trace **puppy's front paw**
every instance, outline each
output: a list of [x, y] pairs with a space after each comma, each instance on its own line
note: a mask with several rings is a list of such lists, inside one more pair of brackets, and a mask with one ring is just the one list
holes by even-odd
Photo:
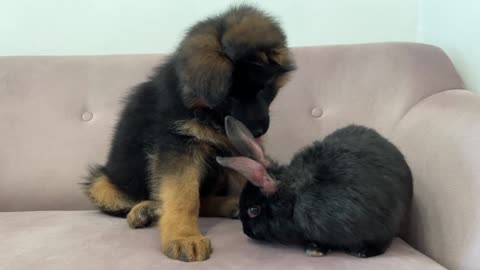
[[180, 260], [185, 262], [200, 261], [207, 260], [212, 252], [211, 243], [209, 239], [200, 235], [193, 235], [195, 236], [184, 237], [167, 241], [162, 245], [162, 250], [165, 255], [173, 259]]
[[236, 208], [232, 208], [228, 217], [232, 219], [239, 219], [240, 213], [240, 211], [238, 206], [238, 204]]

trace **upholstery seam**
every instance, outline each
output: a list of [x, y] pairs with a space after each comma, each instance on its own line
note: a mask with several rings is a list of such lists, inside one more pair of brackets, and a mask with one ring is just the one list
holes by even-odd
[[423, 103], [430, 98], [440, 94], [442, 94], [446, 92], [459, 91], [471, 92], [469, 90], [460, 88], [449, 88], [451, 89], [446, 89], [424, 97], [417, 102], [408, 109], [405, 112], [395, 123], [392, 128], [392, 134], [394, 133], [400, 123], [414, 108]]

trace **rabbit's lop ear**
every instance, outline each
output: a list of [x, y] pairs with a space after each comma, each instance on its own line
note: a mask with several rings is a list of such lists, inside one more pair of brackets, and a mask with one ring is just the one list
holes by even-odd
[[227, 116], [225, 119], [225, 127], [227, 136], [237, 151], [243, 156], [248, 157], [257, 161], [261, 163], [264, 167], [268, 167], [269, 163], [266, 159], [262, 148], [255, 140], [255, 139], [247, 127], [243, 123], [231, 116]]
[[277, 189], [276, 184], [274, 180], [267, 172], [264, 166], [260, 163], [252, 159], [245, 157], [217, 157], [216, 160], [221, 166], [229, 168], [234, 170], [246, 177], [249, 182], [258, 187], [265, 195], [269, 195], [275, 193]]

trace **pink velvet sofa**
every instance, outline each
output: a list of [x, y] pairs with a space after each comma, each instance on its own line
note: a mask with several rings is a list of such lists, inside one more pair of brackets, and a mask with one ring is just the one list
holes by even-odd
[[162, 61], [164, 55], [129, 55], [46, 57], [0, 57], [0, 270], [27, 269], [163, 269], [339, 269], [411, 269], [432, 270], [437, 269], [472, 270], [480, 268], [480, 96], [463, 89], [464, 85], [448, 57], [438, 48], [426, 45], [406, 43], [371, 44], [293, 48], [298, 68], [288, 86], [282, 91], [272, 107], [272, 124], [266, 139], [267, 153], [285, 163], [297, 149], [349, 123], [363, 124], [374, 128], [393, 141], [404, 153], [413, 171], [415, 193], [410, 222], [406, 225], [403, 239], [397, 238], [385, 255], [362, 260], [339, 252], [318, 258], [306, 257], [301, 248], [258, 244], [243, 235], [239, 221], [224, 219], [201, 219], [201, 226], [204, 233], [213, 240], [214, 253], [208, 261], [196, 263], [184, 263], [168, 259], [160, 252], [157, 228], [131, 230], [124, 219], [105, 216], [94, 210], [82, 193], [79, 184], [89, 162], [104, 162], [121, 100], [131, 87], [145, 79], [155, 65]]

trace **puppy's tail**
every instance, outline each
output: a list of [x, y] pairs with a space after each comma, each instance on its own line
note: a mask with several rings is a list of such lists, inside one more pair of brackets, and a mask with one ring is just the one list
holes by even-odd
[[130, 199], [128, 196], [112, 183], [110, 179], [104, 172], [104, 168], [98, 165], [90, 167], [88, 176], [85, 178], [84, 187], [84, 192], [91, 201], [103, 212], [111, 216], [124, 217], [126, 216], [135, 204], [135, 201]]

